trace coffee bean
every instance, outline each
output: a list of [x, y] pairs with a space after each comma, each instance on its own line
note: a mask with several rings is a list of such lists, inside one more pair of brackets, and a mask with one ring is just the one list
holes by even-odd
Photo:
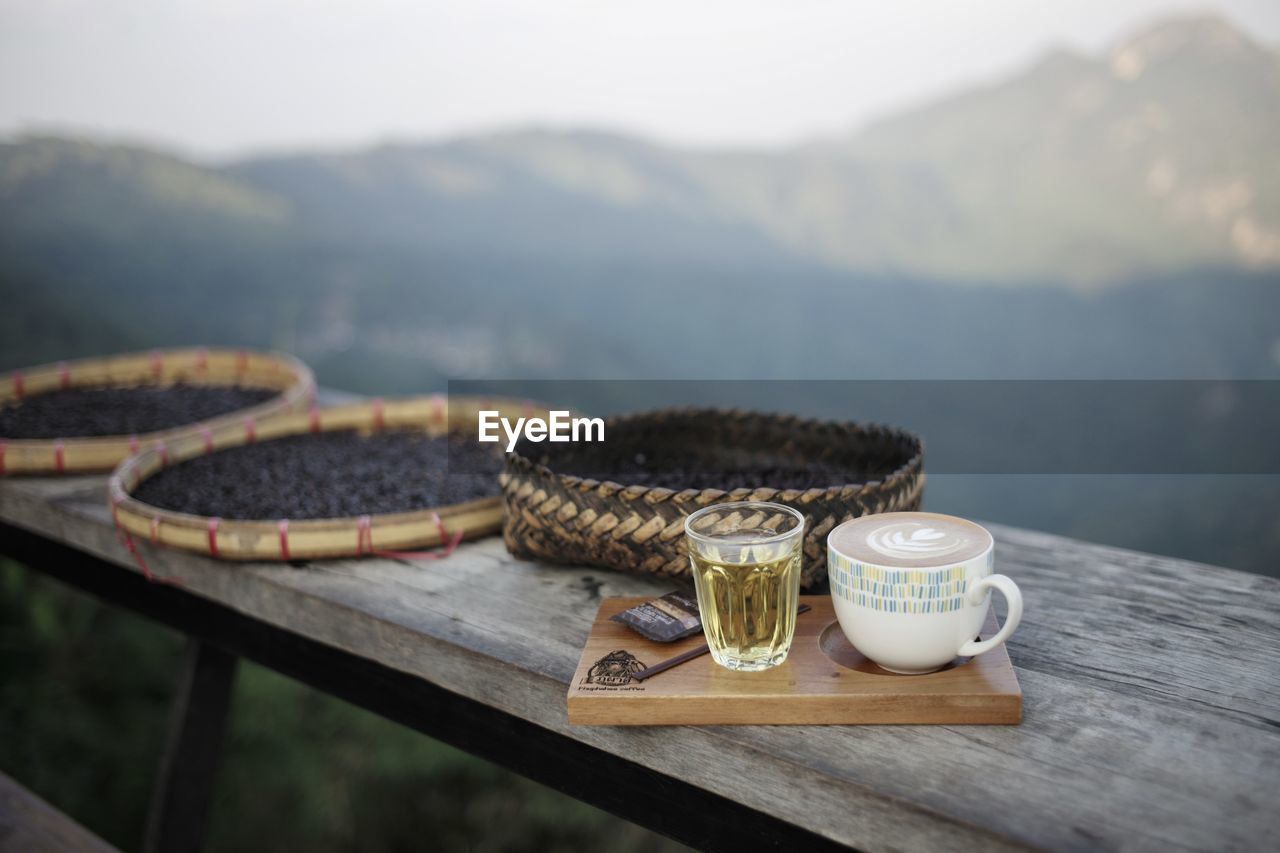
[[143, 502], [169, 510], [232, 519], [291, 519], [344, 518], [438, 507], [499, 494], [497, 475], [502, 468], [503, 458], [489, 447], [456, 437], [432, 437], [413, 431], [389, 431], [365, 436], [349, 430], [292, 436], [240, 446], [197, 457], [165, 469], [142, 483], [133, 495]]
[[174, 384], [167, 386], [69, 389], [34, 395], [17, 404], [0, 408], [0, 437], [11, 439], [45, 439], [100, 436], [123, 436], [157, 431], [197, 423], [208, 418], [260, 404], [277, 395], [278, 391], [252, 388]]
[[634, 485], [674, 489], [718, 489], [726, 491], [743, 488], [809, 489], [860, 483], [884, 478], [893, 472], [890, 467], [870, 468], [856, 464], [842, 464], [838, 461], [807, 460], [770, 449], [758, 450], [718, 447], [709, 442], [692, 450], [678, 443], [668, 443], [659, 439], [647, 442], [643, 451], [611, 451], [608, 445], [569, 445], [549, 450], [536, 450], [529, 442], [522, 442], [516, 451], [556, 473], [573, 475], [587, 479], [608, 480], [627, 486]]

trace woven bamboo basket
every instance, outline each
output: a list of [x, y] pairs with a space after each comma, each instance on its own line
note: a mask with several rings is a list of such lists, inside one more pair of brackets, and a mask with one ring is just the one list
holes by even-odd
[[123, 460], [140, 451], [161, 444], [171, 445], [193, 434], [263, 421], [279, 414], [306, 409], [314, 398], [314, 381], [310, 368], [291, 356], [257, 351], [192, 348], [129, 354], [56, 363], [0, 374], [0, 409], [35, 395], [76, 388], [129, 387], [183, 383], [195, 385], [235, 385], [279, 391], [277, 396], [261, 404], [210, 418], [204, 422], [136, 435], [10, 440], [0, 436], [0, 474], [88, 473], [109, 471]]
[[[529, 457], [532, 445], [522, 444], [509, 456], [501, 479], [506, 510], [504, 541], [512, 555], [562, 563], [583, 564], [669, 576], [688, 576], [690, 571], [683, 529], [683, 517], [709, 504], [749, 500], [778, 502], [798, 509], [806, 516], [802, 586], [819, 588], [826, 580], [826, 536], [838, 523], [867, 514], [919, 509], [924, 487], [923, 444], [915, 434], [885, 426], [803, 419], [799, 417], [715, 409], [670, 409], [606, 419], [604, 443], [574, 446], [561, 457]], [[732, 471], [739, 467], [813, 463], [875, 474], [855, 483], [817, 483], [806, 489], [769, 487], [680, 489], [626, 484], [625, 477], [595, 479], [554, 471], [558, 459], [563, 467], [583, 467], [583, 458], [573, 460], [573, 453], [590, 454], [591, 470], [624, 470], [637, 454], [675, 459], [713, 471]]]
[[357, 518], [240, 520], [220, 519], [170, 511], [141, 502], [130, 496], [144, 480], [166, 467], [194, 457], [254, 441], [263, 441], [310, 432], [349, 430], [372, 432], [384, 429], [420, 429], [433, 437], [460, 430], [475, 436], [480, 409], [497, 410], [503, 417], [546, 415], [546, 410], [525, 401], [434, 396], [385, 401], [378, 400], [283, 415], [257, 425], [256, 433], [249, 434], [237, 424], [145, 450], [120, 465], [108, 481], [108, 498], [120, 532], [149, 542], [231, 560], [293, 560], [379, 554], [445, 545], [451, 548], [459, 541], [487, 535], [500, 530], [503, 510], [496, 486], [494, 496], [451, 505], [398, 513], [376, 514]]

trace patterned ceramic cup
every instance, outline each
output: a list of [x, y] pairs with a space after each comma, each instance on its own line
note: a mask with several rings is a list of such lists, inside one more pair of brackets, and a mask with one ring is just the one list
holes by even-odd
[[[994, 540], [986, 528], [961, 518], [925, 512], [901, 512], [865, 516], [838, 525], [828, 536], [828, 569], [835, 612], [844, 634], [857, 650], [885, 670], [905, 674], [928, 673], [947, 665], [955, 658], [976, 656], [999, 646], [1015, 631], [1023, 610], [1019, 588], [1006, 576], [994, 574]], [[996, 635], [982, 642], [976, 639], [987, 615], [992, 588], [1002, 592], [1009, 606], [1005, 622]]]

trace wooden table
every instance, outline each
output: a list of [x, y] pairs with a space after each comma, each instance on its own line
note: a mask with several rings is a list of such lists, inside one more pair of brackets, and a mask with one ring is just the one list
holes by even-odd
[[497, 537], [465, 545], [445, 561], [341, 560], [304, 565], [234, 564], [139, 545], [153, 570], [182, 579], [182, 587], [146, 582], [117, 538], [105, 506], [103, 477], [0, 480], [0, 551], [78, 587], [178, 628], [193, 638], [175, 726], [156, 790], [147, 844], [154, 849], [179, 849], [198, 836], [237, 656], [251, 659], [697, 847], [713, 849], [817, 849], [841, 844], [869, 850], [1003, 848], [1166, 849], [1180, 847], [1220, 850], [1272, 847], [1280, 835], [1280, 580], [996, 526], [998, 567], [1019, 581], [1028, 607], [1009, 649], [1025, 694], [1023, 724], [1015, 727], [571, 727], [566, 722], [565, 692], [601, 596], [664, 593], [671, 584], [604, 570], [548, 566], [512, 560]]

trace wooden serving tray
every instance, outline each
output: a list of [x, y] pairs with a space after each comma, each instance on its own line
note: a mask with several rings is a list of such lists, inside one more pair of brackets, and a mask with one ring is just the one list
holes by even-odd
[[[652, 643], [609, 617], [647, 599], [626, 597], [608, 598], [601, 604], [567, 695], [568, 722], [583, 725], [715, 725], [738, 724], [795, 725], [852, 724], [1018, 724], [1021, 719], [1021, 689], [1004, 646], [967, 661], [959, 659], [939, 672], [908, 677], [881, 670], [854, 649], [839, 628], [829, 595], [800, 596], [813, 609], [798, 616], [795, 638], [786, 663], [760, 673], [733, 672], [716, 664], [708, 654], [637, 682], [626, 673], [651, 666], [706, 642], [701, 633], [671, 644]], [[990, 613], [980, 636], [986, 638], [996, 633], [995, 615]], [[612, 654], [610, 664], [591, 670]]]

